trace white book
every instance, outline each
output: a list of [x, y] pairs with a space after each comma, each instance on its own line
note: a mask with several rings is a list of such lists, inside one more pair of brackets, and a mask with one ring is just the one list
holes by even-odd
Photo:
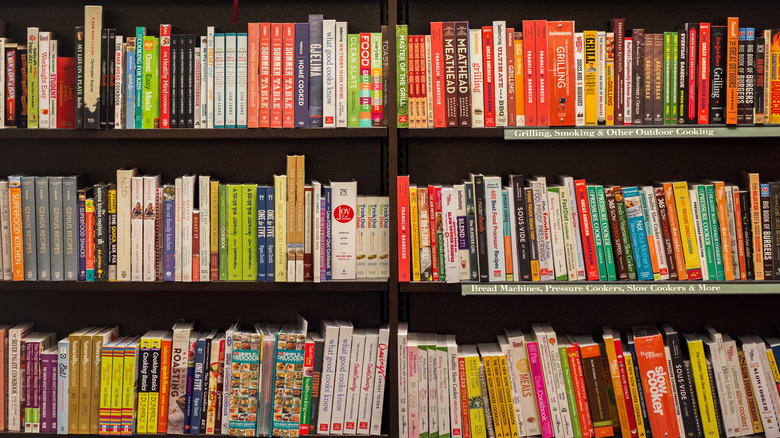
[[450, 388], [447, 339], [443, 334], [436, 337], [436, 369], [438, 386], [437, 391], [438, 426], [439, 438], [445, 438], [450, 437]]
[[518, 431], [518, 436], [522, 437], [526, 435], [525, 421], [523, 416], [520, 392], [520, 386], [514, 370], [515, 365], [512, 358], [511, 348], [507, 335], [498, 335], [499, 353], [505, 357], [509, 387], [510, 391], [511, 399], [507, 402], [512, 409], [511, 415], [514, 415], [515, 421]]
[[[406, 435], [410, 438], [418, 438], [420, 433], [419, 414], [419, 386], [418, 382], [419, 366], [419, 358], [418, 337], [417, 333], [408, 333], [407, 342], [407, 364], [408, 368], [407, 379], [407, 410], [408, 426]], [[400, 421], [404, 421], [402, 417]]]
[[[376, 363], [378, 355], [378, 349], [379, 331], [376, 329], [367, 331], [363, 358], [359, 391], [359, 399], [358, 413], [356, 423], [356, 435], [368, 435], [370, 430], [370, 425], [374, 392], [374, 385], [376, 373]], [[399, 341], [401, 335], [399, 330]]]
[[[237, 107], [237, 78], [236, 74], [237, 60], [237, 35], [234, 33], [226, 33], [224, 36], [225, 45], [224, 52], [224, 60], [225, 64], [224, 69], [224, 128], [234, 128], [236, 125]], [[217, 40], [217, 46], [216, 50], [219, 50], [219, 41], [220, 37], [218, 35]], [[217, 61], [217, 74], [219, 74], [219, 61]], [[217, 89], [219, 92], [219, 85]]]
[[131, 179], [131, 190], [132, 208], [131, 213], [132, 217], [131, 222], [131, 240], [132, 244], [131, 255], [131, 281], [143, 281], [143, 254], [144, 250], [143, 246], [144, 226], [143, 214], [144, 210], [144, 176], [133, 176]]
[[738, 415], [736, 411], [735, 392], [734, 390], [735, 386], [728, 368], [728, 364], [725, 355], [725, 348], [722, 335], [709, 325], [704, 325], [705, 333], [702, 337], [703, 342], [708, 346], [712, 363], [716, 386], [719, 390], [717, 390], [724, 428], [728, 437], [736, 436], [735, 424], [738, 424]]
[[606, 119], [606, 109], [605, 105], [606, 101], [606, 31], [597, 31], [597, 49], [596, 53], [597, 75], [597, 119], [598, 123], [603, 123]]
[[366, 342], [367, 331], [364, 329], [354, 329], [352, 337], [352, 345], [349, 357], [348, 376], [347, 380], [348, 384], [345, 401], [343, 431], [343, 435], [355, 435], [357, 432], [357, 420], [359, 408], [359, 401], [362, 378], [363, 364]]
[[200, 126], [202, 129], [213, 127], [209, 125], [209, 88], [208, 84], [209, 70], [209, 53], [208, 36], [200, 36], [201, 47], [200, 68], [200, 75], [199, 79], [200, 83], [200, 113], [201, 121]]
[[24, 344], [22, 339], [29, 334], [33, 329], [33, 323], [23, 323], [10, 328], [8, 332], [8, 384], [7, 405], [8, 409], [7, 428], [9, 431], [16, 432], [22, 431], [23, 420], [20, 415], [20, 408], [23, 397], [24, 383], [24, 372], [21, 366], [21, 362], [25, 353], [22, 349]]
[[[555, 332], [550, 324], [544, 324], [548, 337], [549, 354], [552, 366], [553, 378], [555, 383], [554, 387], [556, 391], [557, 402], [560, 410], [564, 433], [566, 438], [573, 438], [574, 436], [571, 417], [572, 413], [569, 409], [568, 401], [566, 393], [566, 388], [559, 349], [560, 347], [557, 336]], [[575, 411], [574, 415], [578, 415]]]
[[187, 388], [188, 357], [190, 346], [190, 337], [194, 327], [194, 322], [179, 321], [172, 326], [172, 335], [169, 388], [168, 419], [167, 434], [184, 434], [184, 420], [185, 415], [183, 407], [185, 403]]
[[[27, 27], [27, 43], [28, 57], [34, 56], [39, 57], [38, 53], [39, 51], [39, 27]], [[33, 123], [31, 115], [28, 115], [28, 129], [38, 129], [40, 124], [37, 119]], [[28, 101], [34, 96], [37, 100], [38, 90], [28, 90]], [[85, 41], [85, 50], [87, 46], [88, 41]], [[28, 61], [28, 70], [30, 65]], [[29, 102], [27, 106], [31, 106]]]
[[728, 371], [734, 384], [734, 397], [736, 405], [737, 421], [734, 423], [735, 431], [739, 436], [750, 435], [753, 433], [751, 421], [749, 414], [749, 406], [739, 361], [737, 343], [727, 334], [722, 335], [724, 345], [725, 357], [728, 367]]
[[323, 363], [321, 376], [320, 401], [318, 415], [318, 424], [316, 433], [322, 435], [329, 435], [331, 431], [330, 425], [333, 407], [337, 360], [339, 341], [339, 326], [332, 320], [322, 320], [321, 331], [324, 339], [323, 356]]
[[338, 21], [335, 28], [336, 48], [335, 52], [336, 58], [336, 127], [347, 127], [347, 118], [348, 114], [347, 109], [348, 104], [347, 99], [348, 73], [347, 65], [348, 53], [348, 41], [347, 22]]
[[566, 190], [566, 194], [569, 205], [569, 210], [571, 218], [571, 226], [573, 231], [575, 262], [577, 280], [587, 280], [584, 264], [584, 256], [580, 234], [580, 226], [578, 210], [574, 185], [574, 179], [570, 176], [558, 176], [558, 181]]
[[330, 19], [326, 19], [322, 21], [323, 43], [323, 127], [330, 128], [336, 127], [335, 119], [336, 115], [337, 85], [337, 60], [336, 27], [336, 20]]
[[[672, 394], [674, 403], [676, 419], [678, 424], [678, 430], [682, 431], [686, 429], [684, 429], [684, 425], [682, 421], [682, 414], [679, 400], [679, 396], [676, 385], [670, 385], [672, 388]], [[669, 347], [665, 345], [664, 349], [667, 365], [667, 369], [671, 370], [674, 369], [671, 359], [671, 355]]]
[[575, 50], [574, 56], [575, 64], [575, 85], [576, 109], [575, 126], [585, 126], [585, 114], [584, 69], [584, 36], [583, 32], [575, 32], [575, 42], [574, 46]]
[[390, 272], [389, 260], [390, 252], [390, 221], [389, 196], [377, 197], [379, 238], [378, 253], [378, 277], [384, 279], [389, 278]]
[[357, 187], [357, 182], [331, 182], [332, 194], [332, 227], [331, 231], [332, 241], [332, 280], [354, 280], [356, 267], [355, 240], [356, 230], [354, 212], [356, 207]]
[[366, 256], [367, 260], [366, 267], [366, 274], [367, 278], [377, 278], [378, 274], [378, 250], [377, 243], [379, 234], [378, 229], [378, 221], [377, 200], [377, 196], [366, 196]]
[[506, 273], [503, 236], [503, 207], [501, 178], [497, 176], [485, 176], [484, 181], [486, 206], [487, 228], [488, 252], [488, 274], [490, 282], [502, 282], [506, 280]]
[[510, 246], [512, 261], [512, 271], [514, 274], [514, 281], [520, 281], [518, 249], [517, 248], [517, 225], [516, 206], [514, 192], [512, 188], [507, 186], [503, 188], [507, 195], [507, 208], [510, 225], [510, 240], [511, 244]]
[[313, 266], [313, 280], [315, 284], [321, 282], [320, 274], [321, 266], [320, 259], [323, 249], [323, 243], [321, 237], [321, 232], [323, 224], [321, 218], [321, 207], [322, 191], [321, 183], [312, 180], [313, 204], [312, 212], [313, 216], [313, 248], [312, 252]]
[[631, 73], [631, 67], [633, 64], [633, 42], [632, 38], [624, 38], [624, 65], [628, 67], [624, 76], [624, 124], [628, 125], [632, 124], [633, 115], [632, 111], [633, 107], [632, 103], [633, 99], [633, 76]]
[[454, 283], [460, 281], [460, 276], [458, 259], [459, 255], [458, 251], [456, 206], [455, 191], [452, 186], [444, 186], [442, 189], [442, 213], [445, 260], [446, 283]]
[[5, 74], [6, 69], [5, 64], [6, 55], [5, 54], [5, 48], [6, 38], [0, 38], [0, 84], [3, 86], [0, 86], [0, 116], [0, 129], [5, 128], [5, 111], [6, 95], [5, 97], [7, 87], [6, 83]]
[[739, 246], [737, 242], [736, 224], [734, 204], [734, 193], [736, 192], [738, 197], [739, 188], [734, 185], [727, 185], [725, 188], [725, 195], [727, 211], [729, 235], [730, 239], [732, 256], [732, 267], [735, 279], [740, 278], [739, 259]]
[[[38, 127], [41, 129], [47, 129], [51, 127], [49, 114], [50, 102], [49, 100], [50, 72], [51, 67], [50, 62], [50, 46], [51, 32], [40, 31], [38, 35], [38, 103], [39, 123]], [[35, 92], [35, 90], [31, 90], [27, 92]]]
[[[397, 332], [397, 351], [398, 357], [397, 379], [398, 385], [397, 391], [398, 397], [398, 430], [399, 438], [410, 438], [409, 432], [408, 403], [408, 378], [409, 374], [408, 359], [408, 342], [409, 338], [408, 327], [408, 323], [404, 322], [399, 322]], [[456, 371], [457, 369], [457, 356], [456, 358]]]
[[496, 127], [504, 127], [508, 125], [507, 69], [506, 38], [506, 21], [493, 21], [493, 28], [494, 64], [494, 80], [496, 103], [495, 114], [496, 112]]
[[143, 227], [143, 281], [156, 281], [157, 273], [157, 249], [156, 241], [157, 231], [156, 227], [157, 209], [157, 189], [161, 184], [161, 175], [155, 175], [153, 176], [145, 176], [144, 179]]
[[378, 347], [378, 351], [376, 363], [376, 377], [375, 377], [373, 402], [371, 418], [370, 431], [371, 435], [380, 435], [382, 427], [382, 419], [385, 395], [386, 378], [389, 356], [388, 358], [389, 344], [389, 335], [390, 331], [389, 326], [386, 324], [379, 328]]
[[669, 275], [668, 266], [666, 261], [664, 245], [662, 234], [661, 223], [658, 214], [653, 187], [649, 186], [642, 186], [639, 191], [640, 199], [643, 203], [643, 210], [646, 204], [649, 215], [652, 234], [654, 241], [656, 260], [658, 264], [660, 276], [661, 280], [669, 280]]
[[2, 279], [8, 281], [12, 280], [11, 251], [10, 222], [10, 202], [9, 183], [6, 179], [0, 182], [0, 241], [2, 242], [0, 248], [0, 258], [2, 261]]
[[554, 276], [557, 279], [562, 278], [568, 278], [568, 274], [565, 253], [565, 248], [563, 232], [563, 224], [560, 203], [560, 194], [556, 191], [550, 191], [548, 188], [547, 196], [548, 200], [551, 235], [551, 240], [553, 252]]
[[[195, 179], [195, 175], [186, 175], [182, 177], [182, 212], [181, 241], [182, 245], [181, 254], [182, 281], [187, 282], [192, 282], [193, 254], [192, 237], [194, 201]], [[179, 264], [179, 260], [176, 260], [176, 264]]]
[[[508, 368], [515, 377], [518, 383], [521, 410], [523, 415], [522, 420], [527, 436], [541, 435], [541, 431], [538, 410], [534, 394], [524, 336], [518, 329], [505, 330], [507, 338], [511, 351], [507, 354]], [[512, 366], [508, 367], [511, 360]], [[518, 421], [518, 427], [522, 423]]]
[[547, 192], [546, 178], [541, 176], [536, 176], [532, 183], [532, 187], [534, 192], [534, 208], [537, 215], [537, 239], [539, 250], [540, 276], [542, 276], [542, 281], [554, 279], [554, 263], [553, 259], [549, 210]]
[[425, 111], [426, 115], [425, 119], [427, 127], [434, 127], [434, 113], [433, 115], [434, 99], [432, 65], [432, 49], [431, 42], [432, 40], [431, 35], [425, 35], [424, 47], [425, 49], [426, 75], [426, 106]]
[[428, 338], [430, 334], [422, 333], [418, 335], [418, 361], [417, 378], [418, 400], [418, 408], [419, 430], [420, 436], [429, 435], [429, 420], [428, 373]]
[[[780, 392], [775, 390], [775, 383], [773, 371], [769, 361], [765, 342], [759, 336], [752, 336], [757, 354], [760, 359], [764, 374], [764, 381], [766, 382], [769, 389], [770, 398], [774, 411], [776, 417], [780, 416], [777, 411], [780, 410]], [[769, 436], [769, 434], [765, 429], [765, 433]], [[779, 434], [780, 432], [775, 432]]]
[[449, 384], [448, 386], [449, 396], [450, 430], [452, 438], [458, 438], [463, 436], [463, 429], [461, 407], [460, 376], [458, 362], [458, 346], [454, 335], [446, 335], [447, 356], [446, 359]]
[[354, 328], [351, 322], [344, 320], [336, 320], [335, 322], [339, 327], [339, 332], [335, 372], [333, 399], [333, 406], [330, 424], [330, 433], [333, 435], [342, 435], [344, 430], [344, 423], [350, 361], [350, 357]]
[[485, 120], [484, 109], [483, 70], [482, 37], [482, 33], [481, 29], [469, 29], [469, 64], [471, 103], [471, 115], [472, 127], [484, 127]]
[[367, 209], [367, 196], [357, 196], [356, 222], [356, 278], [361, 279], [367, 278], [367, 258], [368, 248]]
[[[114, 77], [115, 83], [114, 91], [115, 95], [115, 105], [114, 109], [115, 121], [114, 129], [124, 129], [124, 121], [125, 117], [124, 112], [124, 105], [125, 101], [124, 96], [124, 73], [125, 69], [124, 65], [125, 59], [125, 38], [121, 35], [116, 36], [114, 53], [115, 61], [115, 73]], [[56, 98], [54, 100], [56, 103]]]
[[749, 336], [740, 336], [739, 339], [741, 343], [750, 376], [751, 385], [755, 396], [764, 431], [765, 437], [780, 437], [780, 431], [778, 430], [777, 417], [774, 404], [769, 390], [771, 385], [775, 385], [773, 379], [767, 381], [763, 366], [763, 362], [754, 339]]
[[[199, 175], [199, 210], [200, 214], [199, 223], [199, 247], [197, 251], [199, 251], [199, 282], [210, 282], [210, 255], [211, 245], [210, 241], [211, 231], [211, 224], [210, 209], [211, 201], [210, 196], [211, 192], [210, 183], [210, 176], [206, 175]], [[197, 250], [193, 247], [193, 251]]]
[[697, 189], [689, 189], [690, 204], [694, 223], [694, 231], [700, 262], [702, 274], [702, 279], [706, 281], [715, 279], [715, 272], [709, 273], [707, 268], [706, 251], [704, 244], [703, 234], [701, 222], [701, 215], [697, 192]]
[[236, 128], [246, 128], [247, 124], [248, 104], [248, 71], [248, 37], [246, 33], [238, 33], [237, 38], [236, 65]]
[[174, 185], [175, 197], [175, 208], [174, 231], [174, 281], [182, 281], [182, 251], [183, 199], [183, 178], [180, 177], [175, 179]]
[[49, 102], [49, 121], [51, 129], [57, 129], [57, 113], [58, 115], [57, 106], [57, 82], [58, 54], [58, 47], [57, 40], [53, 39], [50, 39], [49, 57], [50, 61], [49, 76], [49, 93], [47, 97]]
[[466, 218], [465, 184], [458, 184], [453, 186], [455, 190], [456, 198], [457, 229], [458, 255], [459, 277], [461, 281], [468, 281], [470, 278], [470, 259], [467, 235], [468, 229]]
[[[224, 365], [224, 369], [232, 369], [233, 335], [240, 327], [239, 323], [234, 323], [226, 330], [225, 334], [224, 355], [223, 359]], [[223, 391], [221, 407], [222, 411], [222, 418], [229, 418], [230, 412], [230, 401], [231, 391]], [[230, 383], [232, 378], [232, 373], [225, 372], [223, 378], [223, 387], [230, 387]], [[224, 435], [229, 434], [229, 422], [223, 421], [221, 425], [221, 433]], [[262, 373], [262, 365], [261, 363], [259, 373]], [[218, 432], [215, 429], [215, 434]]]
[[202, 58], [203, 60], [201, 49], [200, 47], [195, 47], [194, 62], [194, 129], [201, 129], [201, 94]]
[[530, 326], [539, 348], [539, 355], [543, 373], [550, 414], [553, 424], [556, 437], [566, 437], [563, 422], [557, 396], [558, 392], [556, 388], [550, 349], [549, 336], [544, 326], [540, 324], [535, 323]]
[[224, 128], [226, 120], [226, 111], [225, 109], [226, 101], [226, 39], [225, 34], [221, 33], [214, 34], [214, 73], [213, 77], [214, 89], [213, 95], [214, 117], [214, 128]]
[[567, 279], [570, 281], [577, 281], [577, 270], [575, 258], [576, 257], [574, 240], [577, 235], [572, 225], [572, 218], [570, 209], [571, 205], [569, 198], [567, 187], [556, 185], [558, 189], [558, 194], [560, 201], [561, 222], [562, 226], [561, 231], [563, 236], [564, 246], [564, 252], [566, 261]]
[[427, 335], [426, 339], [427, 345], [427, 360], [428, 370], [427, 374], [428, 380], [428, 424], [429, 436], [434, 435], [438, 435], [439, 430], [438, 413], [438, 399], [439, 379], [437, 361], [438, 356], [437, 341], [437, 335], [432, 333]]
[[132, 178], [136, 176], [137, 168], [131, 169], [123, 169], [117, 170], [116, 178], [117, 186], [117, 281], [131, 281], [131, 258], [132, 252], [131, 223], [132, 213], [134, 206], [132, 194]]
[[207, 109], [207, 128], [212, 129], [215, 125], [214, 100], [215, 62], [215, 30], [213, 26], [207, 26], [207, 33], [207, 97], [206, 101]]
[[69, 387], [69, 340], [66, 336], [58, 342], [58, 356], [57, 379], [57, 419], [56, 430], [58, 435], [68, 435]]

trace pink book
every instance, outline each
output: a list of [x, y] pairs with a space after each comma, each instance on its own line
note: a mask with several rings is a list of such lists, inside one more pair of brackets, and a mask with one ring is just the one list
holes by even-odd
[[431, 32], [431, 39], [433, 90], [434, 127], [438, 128], [442, 128], [446, 126], [444, 90], [444, 79], [443, 75], [444, 65], [442, 28], [443, 22], [433, 22], [430, 24]]
[[416, 336], [410, 333], [408, 337], [407, 345], [408, 361], [408, 386], [407, 401], [409, 424], [409, 437], [415, 437], [419, 436], [420, 430], [418, 412], [418, 401], [419, 393], [417, 384], [418, 376], [418, 352]]
[[259, 44], [259, 48], [260, 58], [258, 68], [259, 72], [258, 77], [259, 96], [258, 109], [258, 126], [261, 128], [270, 128], [270, 111], [271, 63], [271, 23], [265, 23], [260, 23]]
[[538, 408], [540, 421], [542, 428], [542, 434], [543, 438], [550, 438], [554, 437], [553, 427], [550, 414], [550, 409], [548, 404], [544, 381], [544, 377], [542, 373], [542, 368], [537, 341], [531, 337], [526, 337], [526, 345], [533, 386]]
[[259, 123], [259, 58], [260, 50], [259, 46], [260, 42], [260, 23], [248, 23], [248, 73], [247, 77], [248, 101], [247, 128], [259, 128]]
[[628, 378], [626, 369], [621, 341], [618, 336], [614, 341], [615, 350], [618, 364], [625, 403], [629, 422], [630, 433], [632, 438], [638, 438], [638, 431], [636, 421], [634, 414], [633, 403], [631, 397], [631, 391], [629, 387]]

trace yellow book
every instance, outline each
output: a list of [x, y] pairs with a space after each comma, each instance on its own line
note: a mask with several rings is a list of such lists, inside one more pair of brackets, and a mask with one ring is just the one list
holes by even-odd
[[606, 326], [603, 330], [603, 338], [608, 365], [610, 378], [612, 385], [618, 417], [619, 423], [623, 438], [631, 438], [631, 429], [629, 425], [628, 411], [626, 407], [615, 346], [613, 331]]
[[598, 125], [598, 83], [597, 60], [597, 31], [584, 31], [584, 87], [585, 109], [585, 125]]
[[68, 379], [69, 394], [68, 411], [68, 430], [69, 434], [78, 434], [79, 430], [79, 413], [80, 401], [79, 396], [81, 372], [81, 336], [91, 330], [95, 327], [90, 327], [75, 332], [69, 335], [69, 365], [68, 370], [69, 374]]
[[484, 367], [489, 400], [492, 414], [493, 425], [495, 434], [495, 438], [506, 438], [504, 430], [504, 424], [502, 412], [501, 401], [500, 386], [496, 384], [494, 360], [495, 359], [490, 344], [478, 344], [478, 348]]
[[109, 425], [113, 377], [114, 355], [114, 345], [110, 343], [103, 346], [101, 354], [100, 395], [98, 433], [101, 435], [110, 435]]
[[468, 405], [468, 413], [470, 425], [471, 438], [487, 438], [484, 408], [480, 379], [480, 359], [475, 345], [464, 345], [463, 348], [467, 387]]
[[124, 363], [122, 381], [121, 416], [121, 422], [120, 431], [121, 435], [129, 435], [134, 432], [133, 427], [135, 423], [137, 413], [136, 406], [136, 402], [140, 402], [140, 398], [137, 391], [137, 379], [136, 366], [140, 348], [140, 338], [136, 337], [124, 347]]
[[148, 428], [149, 410], [150, 399], [149, 388], [149, 381], [148, 377], [144, 375], [144, 370], [148, 370], [151, 365], [151, 349], [152, 341], [145, 336], [141, 338], [139, 347], [140, 351], [138, 356], [139, 364], [139, 377], [137, 413], [136, 427], [134, 433], [141, 434], [146, 434], [150, 429]]
[[287, 282], [287, 237], [288, 239], [287, 228], [286, 212], [287, 204], [287, 175], [274, 175], [274, 195], [275, 224], [274, 228], [275, 236], [275, 282]]
[[767, 348], [767, 353], [770, 365], [771, 370], [776, 384], [780, 384], [780, 371], [777, 364], [773, 350], [771, 348]]
[[687, 276], [689, 280], [702, 280], [701, 266], [694, 228], [693, 214], [692, 213], [687, 182], [683, 181], [679, 181], [672, 184], [678, 221]]
[[121, 419], [122, 397], [123, 392], [124, 374], [125, 349], [131, 339], [126, 337], [116, 343], [114, 347], [113, 356], [113, 364], [111, 386], [111, 392], [109, 405], [110, 409], [109, 414], [109, 430], [110, 434], [119, 434]]
[[216, 273], [216, 278], [218, 278], [219, 236], [219, 181], [210, 180], [210, 204], [209, 208], [210, 216], [210, 264], [210, 279], [215, 280], [214, 273]]
[[708, 373], [705, 354], [702, 341], [697, 335], [688, 333], [684, 335], [687, 345], [690, 358], [694, 384], [696, 391], [702, 426], [705, 436], [710, 437], [718, 437], [718, 427], [714, 407], [712, 389]]
[[93, 365], [97, 363], [94, 359], [95, 354], [93, 338], [102, 328], [101, 326], [81, 335], [79, 341], [81, 343], [80, 352], [80, 362], [79, 367], [80, 371], [78, 395], [78, 434], [90, 434], [90, 422], [92, 394], [93, 369]]
[[150, 335], [151, 341], [151, 376], [149, 388], [148, 403], [147, 432], [151, 434], [157, 433], [158, 429], [159, 402], [160, 374], [162, 340], [165, 331], [155, 331]]
[[114, 327], [106, 327], [95, 334], [92, 338], [92, 349], [93, 353], [92, 357], [91, 374], [92, 372], [90, 392], [89, 429], [89, 433], [96, 435], [99, 433], [99, 426], [101, 398], [102, 366], [102, 354], [103, 346], [114, 340], [118, 335], [119, 330], [117, 326]]
[[518, 438], [519, 434], [517, 422], [515, 416], [514, 408], [515, 406], [513, 401], [506, 359], [506, 355], [502, 352], [498, 350], [496, 357], [496, 361], [501, 382], [501, 386], [503, 391], [503, 397], [507, 412], [509, 431], [508, 438]]
[[420, 260], [419, 229], [418, 203], [417, 194], [417, 186], [413, 184], [410, 184], [409, 192], [410, 212], [410, 236], [411, 244], [412, 266], [412, 281], [421, 281], [420, 268]]
[[756, 434], [763, 433], [763, 427], [759, 412], [757, 402], [753, 392], [752, 385], [746, 361], [746, 358], [742, 349], [738, 349], [738, 354], [739, 361], [748, 407], [748, 411], [750, 416], [753, 433]]
[[287, 222], [285, 231], [287, 238], [286, 246], [287, 256], [287, 282], [296, 282], [295, 257], [296, 233], [296, 184], [297, 164], [295, 156], [287, 155], [286, 198], [287, 198], [286, 209], [286, 218]]
[[644, 425], [644, 419], [642, 415], [642, 406], [639, 399], [638, 386], [642, 382], [638, 382], [634, 371], [633, 358], [628, 349], [624, 349], [623, 354], [629, 385], [635, 420], [637, 427], [638, 438], [646, 438], [647, 434]]
[[304, 235], [305, 221], [304, 217], [305, 203], [305, 196], [304, 192], [305, 186], [305, 164], [303, 155], [296, 155], [295, 194], [295, 270], [295, 277], [297, 282], [302, 282], [304, 273], [303, 261], [304, 257]]

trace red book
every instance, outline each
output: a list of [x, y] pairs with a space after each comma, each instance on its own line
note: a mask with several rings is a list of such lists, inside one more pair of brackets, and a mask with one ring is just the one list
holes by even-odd
[[[303, 272], [304, 276], [303, 281], [313, 281], [313, 262], [312, 241], [310, 237], [308, 243], [306, 243], [306, 236], [304, 238]], [[304, 200], [308, 195], [308, 199], [314, 200], [313, 191], [313, 186], [304, 186]], [[315, 210], [312, 208], [312, 215]], [[314, 221], [312, 219], [311, 224], [313, 225]]]
[[698, 112], [698, 124], [709, 124], [709, 94], [710, 90], [709, 77], [710, 68], [709, 64], [710, 40], [710, 23], [700, 23], [699, 28], [699, 37], [698, 79], [698, 100], [697, 104]]
[[[200, 213], [197, 209], [192, 212], [192, 248], [199, 248], [200, 240]], [[199, 260], [199, 251], [193, 251], [192, 259], [192, 281], [196, 282], [200, 281], [199, 276], [200, 271]]]
[[283, 35], [283, 42], [284, 46], [283, 59], [283, 128], [294, 128], [294, 93], [295, 89], [294, 85], [295, 69], [295, 23], [284, 23]]
[[398, 245], [398, 282], [409, 282], [411, 279], [410, 262], [410, 245], [409, 190], [409, 175], [397, 176], [397, 203]]
[[[443, 40], [444, 62], [444, 75], [445, 107], [445, 119], [446, 127], [458, 127], [458, 116], [457, 63], [455, 22], [444, 22], [442, 36]], [[425, 57], [423, 49], [421, 58], [424, 63]], [[425, 80], [424, 75], [420, 80]]]
[[[94, 207], [90, 208], [86, 208], [84, 221], [86, 230], [86, 257], [85, 266], [87, 271], [94, 270], [95, 247], [94, 242], [94, 232], [95, 218]], [[87, 201], [94, 204], [93, 199], [87, 197]]]
[[[417, 81], [418, 121], [418, 127], [428, 127], [427, 87], [427, 67], [425, 37], [424, 34], [417, 37], [416, 51], [417, 55], [416, 62], [417, 60]], [[371, 108], [372, 118], [373, 118], [377, 108], [374, 104], [374, 99], [372, 98]], [[371, 91], [373, 95], [377, 85], [371, 76]]]
[[569, 361], [578, 413], [583, 438], [593, 438], [595, 434], [587, 396], [587, 390], [584, 378], [584, 373], [581, 360], [578, 343], [573, 341], [567, 348], [567, 353]]
[[59, 57], [57, 63], [57, 129], [73, 129], [75, 121], [75, 105], [74, 98], [75, 76], [75, 57]]
[[[304, 349], [304, 355], [303, 370], [312, 370], [312, 374], [313, 373], [314, 366], [315, 344], [311, 337], [307, 336]], [[315, 433], [316, 427], [310, 428], [310, 423], [301, 423], [299, 430], [299, 435], [304, 436]]]
[[593, 281], [598, 281], [599, 277], [594, 238], [588, 197], [586, 183], [584, 179], [575, 180], [575, 191], [580, 219], [581, 236], [588, 280]]
[[160, 82], [160, 100], [159, 104], [160, 118], [160, 128], [165, 129], [170, 128], [170, 73], [171, 67], [170, 62], [171, 56], [170, 52], [171, 24], [160, 24], [160, 64], [159, 68]]
[[575, 80], [574, 49], [574, 21], [549, 21], [548, 26], [548, 53], [555, 54], [549, 61], [550, 94], [552, 105], [550, 113], [550, 126], [574, 126], [576, 113]]
[[671, 388], [673, 384], [670, 379], [662, 335], [653, 327], [634, 327], [633, 332], [638, 366], [640, 374], [636, 379], [642, 383], [644, 394], [649, 395], [653, 394], [652, 401], [652, 409], [648, 409], [648, 419], [653, 436], [679, 437], [680, 436], [672, 392]]
[[458, 370], [461, 400], [461, 412], [462, 418], [461, 425], [463, 438], [471, 438], [470, 426], [469, 405], [468, 389], [465, 366], [465, 358], [459, 355], [458, 360]]
[[248, 23], [248, 29], [247, 42], [248, 46], [247, 85], [248, 102], [247, 125], [248, 128], [259, 128], [259, 65], [260, 47], [260, 23]]
[[[172, 340], [170, 336], [162, 338], [160, 361], [160, 380], [159, 385], [160, 394], [169, 394], [170, 383]], [[168, 421], [168, 397], [160, 396], [158, 404], [158, 427], [157, 432], [162, 434], [167, 433]]]
[[613, 20], [614, 42], [614, 51], [615, 72], [614, 83], [614, 110], [615, 114], [614, 121], [615, 125], [624, 125], [625, 103], [625, 77], [627, 73], [625, 59], [625, 18], [617, 18]]
[[270, 102], [270, 118], [271, 128], [283, 128], [282, 88], [283, 82], [283, 65], [284, 57], [283, 53], [284, 45], [284, 25], [281, 23], [273, 23], [271, 29], [271, 54], [270, 83], [271, 87]]
[[271, 23], [260, 23], [259, 47], [260, 51], [259, 68], [259, 94], [258, 125], [261, 129], [270, 127], [270, 83], [271, 61]]
[[537, 120], [538, 126], [550, 126], [549, 118], [550, 110], [550, 96], [548, 74], [548, 49], [547, 24], [546, 20], [535, 20], [534, 27], [536, 39], [535, 45], [536, 57], [536, 64], [537, 94], [538, 98], [537, 105]]
[[433, 88], [432, 92], [433, 100], [434, 122], [434, 127], [441, 128], [446, 127], [445, 110], [444, 71], [443, 25], [443, 22], [431, 22], [431, 42], [432, 82]]
[[436, 187], [433, 185], [428, 185], [428, 204], [430, 228], [430, 235], [432, 267], [432, 281], [439, 281], [438, 245], [437, 240], [437, 225], [436, 214], [437, 210], [436, 199]]
[[623, 392], [624, 400], [627, 413], [630, 432], [632, 438], [638, 438], [638, 432], [631, 394], [624, 357], [624, 353], [622, 347], [622, 343], [620, 338], [614, 339], [614, 344]]
[[514, 35], [514, 28], [507, 28], [506, 37], [506, 52], [507, 74], [507, 92], [508, 114], [508, 122], [507, 126], [517, 126], [517, 121], [516, 101], [517, 97], [515, 79], [515, 58]]
[[688, 30], [688, 65], [686, 74], [688, 83], [687, 98], [687, 106], [686, 123], [692, 123], [697, 120], [697, 87], [698, 79], [697, 75], [698, 57], [693, 55], [698, 53], [698, 26], [691, 26]]
[[493, 26], [483, 26], [482, 30], [483, 44], [483, 90], [485, 118], [485, 127], [496, 127], [495, 103], [494, 62], [493, 48], [494, 44], [493, 37]]
[[534, 59], [535, 59], [535, 42], [534, 21], [530, 20], [523, 20], [523, 45], [525, 73], [525, 83], [523, 87], [525, 103], [526, 122], [526, 126], [537, 126], [537, 104], [536, 81], [535, 73], [536, 71]]

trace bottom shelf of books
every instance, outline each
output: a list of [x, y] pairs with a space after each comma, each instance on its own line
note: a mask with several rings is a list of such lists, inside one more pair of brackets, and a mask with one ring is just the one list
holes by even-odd
[[390, 327], [356, 329], [351, 322], [343, 319], [323, 319], [318, 330], [311, 330], [305, 318], [299, 317], [295, 323], [234, 323], [225, 331], [215, 330], [196, 331], [194, 323], [180, 320], [169, 330], [151, 330], [140, 336], [123, 336], [117, 326], [92, 326], [76, 330], [58, 341], [57, 333], [35, 331], [32, 323], [0, 326], [0, 345], [6, 345], [0, 365], [4, 378], [0, 379], [3, 394], [0, 429], [11, 435], [23, 432], [92, 435], [173, 434], [200, 434], [290, 437], [333, 433], [372, 436], [387, 436], [385, 380]]

